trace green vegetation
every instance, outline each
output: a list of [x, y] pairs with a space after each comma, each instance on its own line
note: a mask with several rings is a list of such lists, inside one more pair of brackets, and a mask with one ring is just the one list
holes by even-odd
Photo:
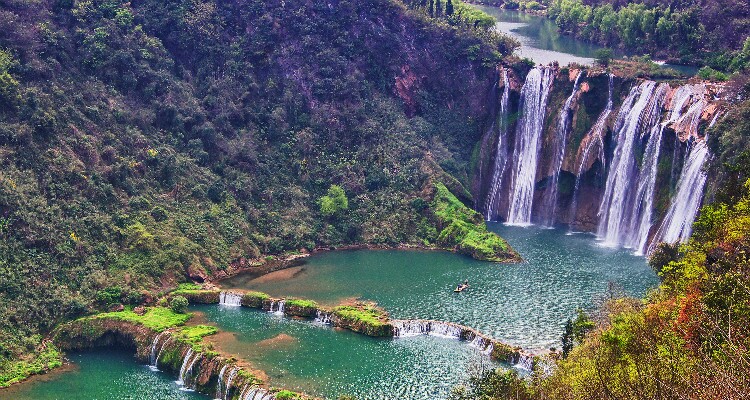
[[349, 202], [343, 189], [337, 185], [331, 185], [327, 191], [327, 195], [323, 196], [319, 199], [320, 213], [325, 217], [330, 217], [349, 208]]
[[300, 399], [300, 397], [297, 393], [287, 390], [282, 390], [278, 392], [276, 392], [275, 397], [278, 400], [291, 400]]
[[[391, 0], [338, 1], [334, 12], [321, 2], [215, 1], [192, 2], [149, 0], [134, 2], [100, 1], [2, 2], [0, 12], [0, 243], [0, 370], [40, 348], [42, 337], [60, 323], [114, 307], [139, 305], [170, 289], [171, 282], [204, 281], [242, 262], [253, 263], [294, 250], [362, 243], [379, 245], [418, 244], [435, 241], [435, 228], [429, 210], [415, 211], [412, 202], [437, 173], [455, 177], [461, 186], [469, 187], [471, 150], [483, 133], [488, 110], [475, 94], [490, 93], [496, 64], [514, 45], [488, 28], [492, 19], [453, 0], [453, 14], [430, 20], [425, 13]], [[325, 218], [331, 209], [318, 204], [335, 182], [346, 195], [348, 209]], [[182, 286], [174, 296], [212, 300], [215, 292], [197, 292], [196, 286]], [[422, 168], [428, 161], [436, 165], [428, 171]]]
[[438, 236], [438, 242], [442, 245], [449, 247], [454, 247], [459, 251], [479, 259], [498, 262], [518, 260], [518, 256], [503, 239], [493, 233], [488, 231], [481, 216], [475, 211], [467, 207], [452, 194], [443, 183], [435, 183], [435, 195], [432, 206], [438, 221], [438, 226], [442, 229]]
[[39, 374], [58, 367], [62, 365], [62, 355], [56, 347], [50, 342], [45, 342], [40, 348], [29, 354], [23, 359], [10, 361], [6, 361], [6, 365], [2, 365], [0, 376], [0, 388], [6, 387], [15, 383], [22, 381], [35, 374]]
[[596, 51], [595, 58], [596, 63], [603, 67], [609, 67], [610, 63], [613, 58], [614, 54], [612, 50], [607, 48], [603, 48], [605, 49], [600, 49]]
[[688, 0], [677, 3], [664, 1], [613, 2], [606, 0], [550, 0], [547, 16], [555, 21], [561, 31], [606, 46], [623, 48], [628, 50], [689, 64], [706, 64], [718, 70], [732, 72], [744, 69], [750, 59], [750, 50], [746, 40], [749, 35], [747, 0], [714, 0], [710, 5], [696, 0]]
[[382, 309], [372, 304], [364, 303], [360, 303], [353, 305], [339, 306], [333, 309], [333, 315], [340, 320], [339, 326], [371, 336], [393, 336], [393, 328], [388, 322], [388, 317], [386, 312]]
[[254, 308], [259, 308], [259, 309], [263, 307], [263, 303], [271, 299], [269, 295], [265, 293], [252, 291], [244, 293], [241, 300], [241, 304], [244, 306]]
[[169, 308], [161, 307], [152, 307], [146, 309], [145, 314], [139, 315], [129, 308], [123, 311], [115, 312], [102, 313], [87, 318], [111, 319], [131, 322], [145, 326], [156, 331], [161, 331], [173, 327], [183, 325], [191, 318], [191, 314], [177, 313]]
[[189, 304], [188, 300], [185, 297], [178, 295], [171, 297], [169, 304], [170, 308], [173, 312], [181, 314], [185, 313]]
[[316, 302], [311, 300], [295, 299], [288, 299], [290, 300], [286, 300], [286, 306], [298, 307], [301, 308], [316, 309], [319, 307], [317, 303]]
[[190, 343], [197, 347], [194, 350], [199, 351], [203, 350], [202, 342], [204, 337], [218, 333], [218, 328], [213, 326], [201, 325], [194, 326], [186, 326], [179, 329], [175, 334], [180, 340]]

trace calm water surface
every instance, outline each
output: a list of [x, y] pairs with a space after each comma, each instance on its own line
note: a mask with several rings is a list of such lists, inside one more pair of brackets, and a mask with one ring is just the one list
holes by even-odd
[[76, 369], [67, 372], [53, 373], [47, 376], [11, 389], [0, 390], [0, 399], [27, 400], [195, 400], [208, 398], [193, 392], [181, 391], [171, 375], [161, 372], [153, 372], [147, 366], [137, 364], [132, 353], [108, 349], [99, 351], [68, 354]]
[[[628, 250], [599, 247], [591, 235], [569, 235], [563, 230], [552, 229], [508, 227], [492, 222], [490, 227], [506, 239], [527, 260], [519, 264], [497, 264], [481, 262], [462, 256], [445, 252], [368, 250], [324, 253], [310, 257], [308, 263], [291, 274], [283, 271], [256, 279], [241, 275], [222, 283], [225, 287], [263, 291], [277, 297], [296, 297], [312, 299], [324, 304], [333, 305], [353, 298], [375, 301], [389, 311], [394, 318], [406, 319], [417, 318], [443, 320], [467, 325], [508, 343], [531, 349], [540, 349], [557, 346], [565, 320], [574, 315], [576, 308], [590, 307], [607, 292], [610, 282], [623, 289], [628, 295], [643, 296], [648, 289], [657, 285], [657, 278], [647, 265], [643, 257], [634, 256]], [[470, 289], [461, 293], [453, 293], [453, 288], [465, 279], [469, 279]]]
[[[515, 10], [508, 10], [497, 7], [478, 5], [472, 5], [497, 19], [496, 30], [514, 38], [521, 43], [521, 47], [516, 53], [521, 57], [530, 59], [539, 64], [548, 64], [554, 61], [558, 61], [560, 65], [566, 65], [570, 63], [589, 65], [593, 63], [596, 51], [604, 47], [576, 39], [572, 36], [560, 34], [554, 22], [550, 19]], [[697, 74], [697, 68], [692, 66], [666, 64], [662, 67], [674, 69], [689, 76]], [[622, 52], [616, 52], [617, 58], [627, 55]], [[627, 54], [631, 56], [638, 54]]]

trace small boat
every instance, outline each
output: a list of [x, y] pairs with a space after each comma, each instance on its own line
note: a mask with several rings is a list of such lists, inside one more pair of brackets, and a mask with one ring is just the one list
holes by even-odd
[[461, 284], [457, 286], [455, 290], [454, 288], [454, 292], [459, 293], [457, 292], [461, 292], [469, 287], [470, 286], [463, 284]]

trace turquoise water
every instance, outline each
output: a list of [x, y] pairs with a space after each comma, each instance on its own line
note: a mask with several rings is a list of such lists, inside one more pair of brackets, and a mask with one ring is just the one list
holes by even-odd
[[309, 321], [301, 321], [252, 309], [210, 305], [191, 308], [203, 312], [206, 318], [224, 331], [235, 333], [233, 337], [220, 339], [221, 349], [251, 363], [268, 374], [270, 384], [334, 399], [343, 394], [355, 395], [359, 400], [390, 399], [407, 399], [422, 400], [447, 398], [451, 388], [465, 380], [470, 371], [493, 368], [499, 365], [466, 343], [455, 340], [425, 336], [395, 339], [389, 338], [373, 338]]
[[[309, 258], [306, 264], [295, 271], [282, 271], [256, 279], [241, 275], [221, 283], [224, 287], [264, 291], [276, 297], [301, 297], [332, 305], [354, 298], [375, 301], [389, 311], [392, 317], [402, 319], [418, 318], [443, 320], [467, 325], [508, 343], [531, 349], [540, 349], [557, 346], [566, 319], [574, 315], [577, 307], [593, 307], [607, 292], [611, 283], [633, 296], [643, 296], [649, 288], [658, 285], [658, 279], [642, 257], [634, 256], [628, 250], [599, 247], [592, 236], [583, 234], [569, 235], [564, 230], [554, 229], [508, 227], [491, 222], [490, 227], [506, 239], [524, 257], [525, 262], [517, 264], [496, 264], [481, 262], [448, 252], [366, 250], [322, 253]], [[461, 293], [453, 293], [453, 288], [465, 279], [469, 279], [470, 289]]]
[[0, 390], [0, 399], [27, 400], [195, 400], [208, 398], [193, 392], [181, 391], [171, 375], [161, 372], [153, 372], [147, 366], [138, 364], [131, 353], [109, 349], [98, 351], [68, 354], [75, 367], [72, 371], [51, 374], [9, 389]]

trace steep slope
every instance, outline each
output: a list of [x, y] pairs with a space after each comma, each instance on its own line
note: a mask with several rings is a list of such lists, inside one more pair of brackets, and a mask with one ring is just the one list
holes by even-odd
[[[141, 302], [188, 276], [197, 281], [251, 260], [295, 250], [351, 243], [440, 245], [437, 228], [440, 222], [431, 207], [434, 183], [441, 182], [468, 204], [466, 161], [482, 133], [501, 43], [408, 11], [401, 3], [386, 0], [302, 2], [244, 0], [224, 1], [0, 0], [0, 319], [0, 370], [28, 367], [10, 362], [38, 347], [44, 333], [61, 320], [77, 316], [97, 307]], [[327, 192], [340, 196], [347, 201], [324, 200]]]

